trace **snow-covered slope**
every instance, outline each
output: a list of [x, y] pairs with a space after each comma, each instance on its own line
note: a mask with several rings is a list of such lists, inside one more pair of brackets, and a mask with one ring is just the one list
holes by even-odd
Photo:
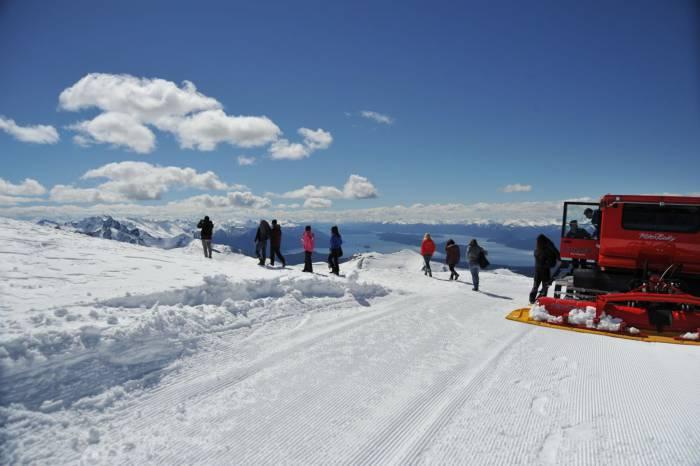
[[343, 277], [328, 276], [324, 264], [316, 264], [316, 274], [302, 274], [298, 268], [278, 269], [257, 267], [254, 260], [223, 249], [213, 260], [204, 259], [197, 241], [181, 249], [161, 250], [96, 238], [23, 222], [0, 218], [0, 463], [255, 464], [401, 463], [460, 464], [699, 464], [700, 438], [698, 393], [700, 353], [696, 347], [649, 344], [528, 326], [503, 320], [508, 311], [522, 305], [530, 285], [526, 278], [506, 271], [482, 272], [482, 292], [474, 293], [464, 273], [460, 282], [449, 282], [442, 266], [434, 263], [434, 280], [420, 273], [421, 257], [411, 250], [389, 255], [368, 253], [341, 266]]

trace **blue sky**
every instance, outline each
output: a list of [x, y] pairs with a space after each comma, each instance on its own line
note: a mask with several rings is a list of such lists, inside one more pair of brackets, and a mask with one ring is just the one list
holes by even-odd
[[[69, 2], [4, 1], [0, 3], [0, 115], [21, 127], [54, 126], [60, 141], [48, 144], [19, 141], [14, 130], [0, 131], [1, 178], [6, 186], [0, 214], [19, 215], [42, 206], [79, 212], [91, 204], [50, 200], [52, 187], [59, 185], [80, 189], [102, 189], [101, 183], [123, 179], [80, 179], [87, 172], [113, 162], [137, 161], [160, 166], [190, 167], [198, 173], [212, 171], [225, 185], [244, 184], [245, 188], [211, 190], [189, 182], [174, 181], [149, 201], [120, 190], [119, 205], [161, 205], [201, 195], [222, 196], [233, 190], [268, 199], [265, 209], [304, 203], [309, 196], [286, 200], [275, 196], [309, 185], [337, 187], [328, 199], [335, 209], [366, 209], [397, 205], [463, 203], [514, 204], [599, 196], [605, 193], [697, 192], [700, 163], [700, 15], [696, 1], [642, 1], [633, 5], [623, 1], [457, 2], [188, 2]], [[299, 128], [320, 129], [333, 140], [316, 141], [308, 156], [295, 160], [271, 160], [271, 140], [251, 147], [219, 141], [213, 151], [182, 147], [181, 133], [159, 129], [150, 122], [141, 122], [155, 137], [155, 148], [139, 152], [124, 144], [102, 143], [71, 125], [91, 121], [107, 110], [86, 104], [79, 111], [60, 107], [59, 95], [90, 73], [164, 80], [181, 87], [184, 80], [192, 82], [201, 94], [218, 102], [227, 116], [266, 117], [281, 131], [269, 137], [303, 145]], [[349, 194], [343, 187], [352, 173], [363, 177], [377, 191], [362, 195]], [[9, 198], [37, 194], [17, 188], [26, 177], [37, 181], [47, 190], [34, 201], [14, 202]], [[391, 117], [390, 125], [361, 116], [363, 110]], [[239, 166], [237, 157], [243, 155], [257, 158], [252, 166]], [[530, 186], [530, 191], [503, 192], [506, 185]], [[86, 148], [74, 142], [75, 135], [94, 139]]]

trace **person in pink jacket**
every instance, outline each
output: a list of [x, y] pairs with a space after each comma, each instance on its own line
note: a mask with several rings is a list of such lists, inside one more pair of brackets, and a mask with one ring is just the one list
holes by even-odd
[[311, 226], [307, 225], [303, 234], [302, 239], [302, 243], [304, 250], [305, 255], [304, 266], [303, 272], [313, 272], [312, 265], [312, 254], [314, 250], [315, 243], [314, 234], [311, 230]]

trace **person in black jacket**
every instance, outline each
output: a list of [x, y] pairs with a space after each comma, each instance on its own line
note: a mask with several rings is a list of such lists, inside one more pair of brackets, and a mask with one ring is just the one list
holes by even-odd
[[270, 252], [270, 265], [274, 266], [275, 257], [277, 256], [280, 260], [283, 268], [286, 267], [286, 263], [285, 259], [282, 255], [280, 250], [281, 246], [282, 233], [281, 228], [277, 221], [273, 219], [272, 222], [272, 228], [270, 238], [271, 251]]
[[[545, 235], [541, 234], [537, 237], [536, 246], [534, 253], [535, 261], [535, 273], [533, 286], [529, 296], [530, 305], [534, 303], [537, 297], [546, 296], [551, 279], [550, 269], [556, 265], [558, 252], [551, 241]], [[541, 284], [542, 290], [538, 293]]]
[[342, 247], [342, 237], [337, 226], [333, 226], [331, 229], [330, 244], [328, 260], [329, 267], [332, 274], [339, 275], [339, 258], [343, 256]]
[[259, 265], [264, 266], [265, 264], [266, 256], [267, 242], [270, 237], [271, 229], [269, 223], [265, 220], [261, 220], [255, 236], [256, 250], [256, 254], [259, 260]]
[[212, 239], [214, 223], [210, 221], [209, 216], [205, 216], [204, 219], [200, 220], [197, 226], [201, 231], [200, 235], [203, 247], [204, 255], [208, 258], [212, 259]]

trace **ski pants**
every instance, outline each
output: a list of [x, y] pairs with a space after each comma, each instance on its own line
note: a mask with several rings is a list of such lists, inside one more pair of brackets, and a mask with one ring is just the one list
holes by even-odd
[[455, 279], [457, 278], [459, 274], [456, 272], [455, 268], [456, 264], [448, 264], [449, 269], [451, 273], [450, 278], [450, 280]]
[[205, 257], [210, 258], [212, 257], [212, 240], [210, 239], [201, 239], [202, 242], [204, 254]]
[[480, 266], [477, 264], [469, 264], [469, 269], [471, 273], [472, 279], [473, 287], [478, 290], [479, 286], [479, 276]]
[[338, 275], [339, 275], [339, 251], [336, 249], [331, 249], [328, 259], [329, 265], [331, 268], [331, 273]]
[[312, 261], [312, 251], [305, 251], [304, 256], [304, 267], [303, 272], [313, 272]]
[[256, 247], [256, 254], [261, 263], [263, 265], [266, 259], [267, 241], [265, 241], [261, 240], [257, 242]]
[[[534, 277], [533, 282], [533, 286], [529, 296], [529, 300], [531, 304], [535, 302], [536, 298], [542, 296], [546, 296], [551, 279], [550, 269], [547, 267], [542, 268], [536, 268]], [[540, 285], [542, 285], [541, 291], [537, 294], [540, 289]]]
[[432, 255], [428, 254], [424, 254], [426, 255], [423, 255], [424, 262], [423, 271], [431, 275], [432, 277], [432, 271], [430, 266], [430, 262], [432, 257]]
[[280, 251], [280, 246], [276, 247], [271, 245], [270, 258], [270, 264], [274, 266], [275, 257], [278, 257], [281, 262], [282, 262], [283, 266], [286, 264], [285, 258], [282, 255]]

